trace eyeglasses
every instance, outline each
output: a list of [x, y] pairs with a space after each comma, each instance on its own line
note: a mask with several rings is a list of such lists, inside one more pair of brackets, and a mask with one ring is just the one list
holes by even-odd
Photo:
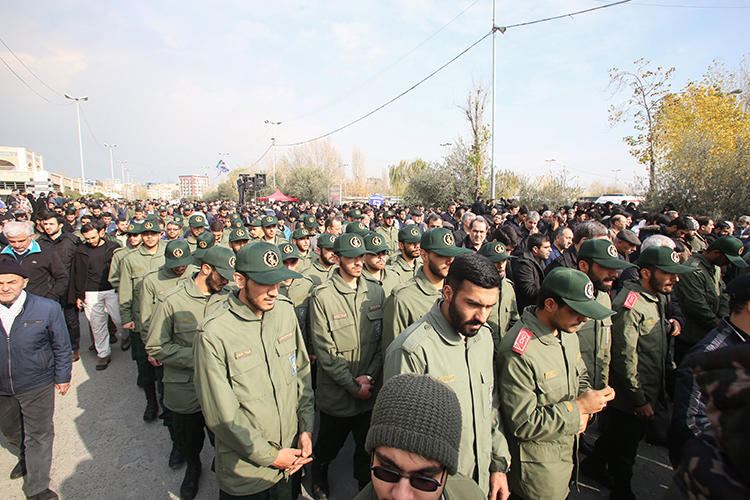
[[446, 474], [446, 469], [443, 470], [440, 481], [428, 477], [416, 475], [406, 475], [381, 466], [372, 466], [371, 470], [376, 478], [385, 482], [392, 483], [397, 483], [403, 478], [407, 478], [412, 488], [426, 492], [434, 492], [442, 485]]

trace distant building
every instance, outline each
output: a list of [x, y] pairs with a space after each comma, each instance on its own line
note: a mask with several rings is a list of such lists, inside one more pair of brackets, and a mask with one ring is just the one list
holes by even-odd
[[46, 193], [52, 190], [57, 191], [63, 191], [70, 189], [81, 191], [81, 183], [80, 178], [73, 178], [45, 171], [42, 155], [30, 151], [23, 147], [14, 147], [0, 146], [0, 195], [7, 195], [16, 190], [25, 189], [34, 194]]
[[171, 200], [179, 197], [181, 190], [181, 184], [173, 183], [161, 183], [163, 184], [149, 183], [146, 188], [149, 199], [154, 199]]
[[201, 197], [209, 190], [209, 180], [208, 176], [202, 175], [184, 175], [179, 177], [179, 190], [181, 198], [194, 197]]

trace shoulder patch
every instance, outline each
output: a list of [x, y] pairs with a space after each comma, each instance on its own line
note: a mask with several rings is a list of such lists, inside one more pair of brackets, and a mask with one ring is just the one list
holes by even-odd
[[623, 304], [624, 307], [632, 310], [640, 296], [638, 292], [630, 291], [627, 296]]
[[512, 347], [513, 351], [519, 354], [524, 354], [529, 342], [533, 336], [531, 332], [523, 328], [518, 333]]
[[409, 353], [414, 353], [422, 343], [422, 340], [431, 333], [431, 327], [424, 321], [421, 325], [419, 322], [412, 325], [399, 335], [400, 336], [406, 335], [401, 345], [403, 350]]

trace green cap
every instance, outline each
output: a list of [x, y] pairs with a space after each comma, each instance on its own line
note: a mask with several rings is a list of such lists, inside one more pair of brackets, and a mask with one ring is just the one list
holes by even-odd
[[618, 270], [636, 266], [628, 262], [619, 258], [616, 247], [607, 239], [588, 239], [582, 244], [578, 254], [578, 258], [589, 258], [594, 262], [608, 269], [614, 269]]
[[352, 222], [348, 223], [345, 231], [347, 233], [352, 233], [357, 234], [363, 237], [370, 233], [369, 228], [365, 224], [360, 221]]
[[679, 254], [671, 248], [667, 246], [657, 246], [648, 248], [642, 252], [636, 262], [637, 265], [642, 267], [647, 265], [651, 265], [665, 272], [677, 274], [691, 272], [696, 269], [689, 266], [681, 265], [680, 262]]
[[507, 250], [504, 244], [500, 242], [488, 242], [483, 244], [478, 253], [485, 256], [493, 263], [501, 262], [512, 258], [510, 254], [507, 253]]
[[307, 214], [302, 216], [301, 219], [304, 225], [307, 229], [314, 229], [319, 226], [318, 225], [317, 221], [314, 215]]
[[278, 225], [278, 221], [277, 217], [273, 216], [268, 216], [268, 215], [262, 217], [261, 224], [264, 227], [269, 227]]
[[278, 283], [287, 279], [298, 278], [303, 276], [284, 267], [278, 247], [270, 243], [264, 242], [255, 242], [257, 243], [243, 246], [238, 252], [235, 266], [236, 270], [245, 274], [254, 282], [264, 285], [270, 285]]
[[444, 257], [454, 257], [461, 254], [473, 252], [472, 250], [456, 246], [454, 236], [450, 230], [443, 228], [436, 228], [425, 231], [421, 236], [420, 245], [421, 249], [432, 252]]
[[197, 243], [197, 247], [193, 254], [196, 261], [201, 259], [203, 255], [207, 250], [215, 245], [215, 236], [209, 231], [203, 231], [196, 237]]
[[192, 263], [193, 259], [187, 241], [183, 239], [177, 239], [168, 242], [165, 248], [165, 267], [172, 268], [186, 266]]
[[182, 227], [183, 225], [184, 227], [184, 217], [180, 215], [175, 215], [172, 220], [175, 224], [177, 224]]
[[365, 245], [366, 253], [375, 255], [380, 253], [384, 251], [389, 251], [389, 248], [386, 243], [382, 236], [375, 232], [372, 232], [363, 238]]
[[250, 239], [250, 236], [246, 229], [242, 227], [232, 229], [229, 236], [229, 242], [240, 241], [245, 241]]
[[142, 228], [141, 233], [147, 232], [151, 232], [158, 233], [162, 231], [159, 226], [157, 221], [153, 218], [146, 218], [142, 224]]
[[571, 309], [584, 316], [598, 320], [602, 320], [614, 314], [612, 310], [602, 305], [595, 300], [594, 286], [586, 274], [580, 271], [564, 267], [559, 267], [552, 270], [544, 279], [542, 283], [542, 289], [560, 297]]
[[363, 216], [361, 210], [357, 209], [353, 209], [348, 212], [347, 213], [347, 217], [355, 219], [359, 219], [363, 218]]
[[297, 246], [289, 243], [284, 243], [278, 247], [282, 257], [282, 262], [290, 259], [297, 259], [301, 258]]
[[231, 221], [230, 227], [234, 229], [235, 228], [244, 228], [244, 223], [239, 219], [235, 219]]
[[291, 238], [294, 239], [299, 239], [308, 238], [312, 236], [312, 235], [307, 229], [303, 228], [298, 228], [292, 232]]
[[189, 223], [188, 221], [189, 226], [194, 228], [201, 227], [206, 227], [207, 223], [205, 217], [200, 214], [194, 214], [189, 217]]
[[421, 241], [421, 234], [418, 227], [414, 224], [410, 224], [405, 226], [399, 230], [398, 235], [398, 242], [417, 243]]
[[194, 208], [192, 204], [190, 203], [188, 203], [184, 205], [183, 209], [186, 210], [193, 210]]
[[743, 260], [742, 256], [744, 247], [741, 240], [732, 236], [723, 236], [718, 238], [712, 243], [709, 246], [707, 251], [714, 250], [718, 250], [733, 264], [739, 268], [745, 268], [749, 265]]
[[362, 237], [354, 233], [346, 233], [335, 239], [333, 249], [335, 254], [348, 258], [355, 258], [364, 255], [366, 251]]
[[262, 225], [262, 217], [260, 216], [256, 216], [251, 219], [249, 226], [256, 227], [261, 227]]
[[383, 218], [386, 218], [395, 217], [395, 212], [391, 210], [386, 210], [383, 214]]
[[322, 233], [318, 238], [317, 242], [317, 246], [322, 248], [333, 249], [335, 241], [338, 238], [334, 234], [328, 233]]
[[139, 222], [131, 222], [128, 226], [125, 231], [126, 234], [141, 234], [143, 231], [143, 223]]
[[213, 246], [205, 251], [200, 260], [202, 264], [207, 264], [211, 266], [223, 277], [228, 280], [232, 280], [234, 275], [235, 253], [230, 249], [225, 247]]
[[159, 205], [158, 210], [160, 212], [167, 211], [167, 207], [164, 205]]

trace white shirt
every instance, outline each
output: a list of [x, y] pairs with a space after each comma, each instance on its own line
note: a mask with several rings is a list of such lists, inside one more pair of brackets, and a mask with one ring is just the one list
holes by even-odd
[[1, 321], [7, 337], [9, 337], [11, 328], [15, 319], [21, 311], [25, 302], [26, 296], [25, 290], [22, 290], [15, 302], [8, 307], [3, 304], [0, 304], [0, 321]]

